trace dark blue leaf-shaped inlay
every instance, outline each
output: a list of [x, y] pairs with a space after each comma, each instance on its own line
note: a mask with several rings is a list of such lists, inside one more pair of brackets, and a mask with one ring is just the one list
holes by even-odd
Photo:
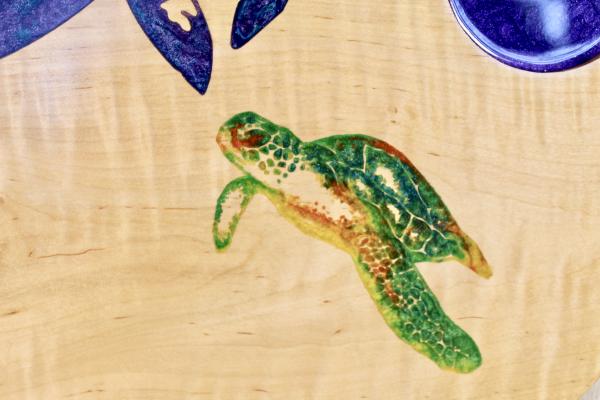
[[237, 6], [232, 27], [231, 42], [231, 46], [235, 49], [242, 47], [283, 11], [287, 3], [287, 0], [240, 0]]
[[207, 90], [211, 75], [213, 58], [213, 49], [211, 36], [205, 19], [197, 0], [191, 0], [196, 10], [196, 16], [184, 11], [180, 13], [189, 19], [191, 27], [189, 32], [177, 23], [170, 20], [167, 11], [160, 7], [166, 0], [128, 0], [129, 5], [139, 24], [155, 46], [174, 68], [181, 72], [185, 79], [203, 95]]
[[0, 0], [0, 58], [12, 53], [26, 46], [56, 28], [90, 4], [93, 0]]

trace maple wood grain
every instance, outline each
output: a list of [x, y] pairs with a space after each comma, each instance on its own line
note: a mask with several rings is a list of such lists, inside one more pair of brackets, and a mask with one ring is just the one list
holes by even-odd
[[[308, 0], [290, 1], [284, 13], [240, 51], [229, 48], [229, 34], [236, 1], [201, 1], [215, 43], [214, 73], [206, 96], [201, 96], [180, 77], [150, 44], [123, 0], [97, 0], [79, 15], [33, 45], [0, 61], [0, 399], [516, 399], [578, 399], [600, 375], [600, 161], [600, 61], [565, 73], [538, 75], [509, 68], [484, 55], [458, 27], [445, 0], [368, 2]], [[462, 227], [481, 247], [496, 274], [486, 281], [455, 263], [419, 266], [449, 315], [470, 333], [481, 349], [484, 364], [471, 375], [447, 373], [395, 337], [384, 323], [359, 280], [351, 260], [344, 253], [304, 235], [282, 219], [265, 199], [257, 198], [247, 210], [228, 253], [216, 253], [210, 234], [215, 201], [226, 183], [240, 174], [221, 154], [214, 140], [218, 127], [234, 113], [252, 110], [310, 140], [340, 133], [363, 133], [383, 139], [404, 152], [437, 190]]]

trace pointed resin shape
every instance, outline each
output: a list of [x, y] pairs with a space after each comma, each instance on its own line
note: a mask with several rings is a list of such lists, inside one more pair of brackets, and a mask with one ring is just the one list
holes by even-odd
[[572, 68], [592, 60], [600, 53], [600, 2], [591, 0], [449, 0], [460, 25], [476, 44], [493, 57], [502, 62], [517, 68], [537, 72], [552, 72]]
[[287, 0], [240, 0], [236, 9], [232, 27], [231, 42], [232, 48], [237, 49], [243, 46], [248, 42], [283, 11], [287, 3]]
[[0, 59], [24, 47], [58, 27], [91, 3], [91, 0], [0, 0]]
[[129, 5], [139, 24], [155, 46], [174, 68], [181, 72], [185, 79], [202, 94], [206, 92], [211, 76], [213, 57], [213, 50], [212, 41], [208, 26], [197, 0], [191, 0], [196, 11], [196, 15], [183, 11], [182, 15], [188, 18], [191, 27], [189, 31], [169, 18], [167, 11], [161, 7], [165, 0], [128, 0]]

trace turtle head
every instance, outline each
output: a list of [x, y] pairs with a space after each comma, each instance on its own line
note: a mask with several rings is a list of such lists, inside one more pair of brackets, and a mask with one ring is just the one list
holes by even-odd
[[260, 116], [251, 112], [246, 112], [235, 115], [224, 124], [220, 128], [216, 139], [219, 146], [226, 157], [240, 168], [244, 168], [244, 165], [257, 161], [259, 158], [257, 153], [263, 146], [268, 145], [271, 140], [272, 129], [265, 129], [265, 124], [270, 122]]
[[290, 131], [273, 123], [253, 112], [245, 112], [236, 115], [223, 124], [219, 130], [216, 140], [224, 154], [229, 160], [244, 172], [267, 184], [274, 184], [295, 170], [300, 150], [301, 141]]

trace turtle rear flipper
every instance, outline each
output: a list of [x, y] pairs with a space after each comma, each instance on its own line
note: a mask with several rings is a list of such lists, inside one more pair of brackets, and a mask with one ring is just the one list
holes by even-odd
[[249, 176], [244, 176], [231, 181], [223, 190], [217, 201], [213, 226], [213, 238], [217, 249], [224, 250], [230, 245], [239, 221], [250, 201], [257, 192], [260, 185], [255, 179]]
[[460, 231], [463, 245], [462, 249], [464, 256], [463, 258], [457, 257], [456, 260], [473, 271], [478, 275], [487, 279], [491, 277], [493, 273], [491, 268], [477, 244], [467, 235], [464, 232]]
[[462, 373], [467, 373], [473, 371], [481, 365], [482, 359], [478, 347], [470, 336], [458, 326], [445, 314], [438, 301], [414, 265], [401, 256], [386, 272], [379, 267], [375, 275], [371, 272], [375, 269], [360, 258], [356, 263], [362, 280], [386, 322], [397, 336], [421, 353], [428, 357], [437, 364], [440, 368]]

